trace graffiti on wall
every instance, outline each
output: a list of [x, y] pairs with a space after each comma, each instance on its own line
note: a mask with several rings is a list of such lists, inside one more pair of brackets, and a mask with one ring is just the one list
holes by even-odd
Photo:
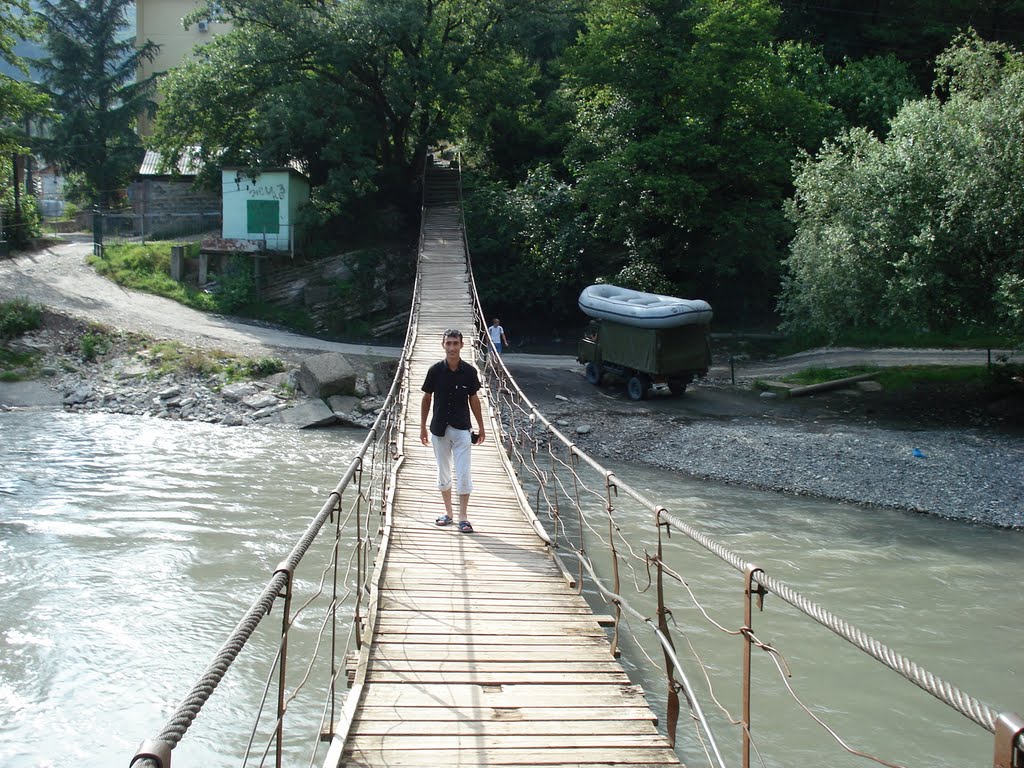
[[286, 199], [286, 188], [283, 184], [279, 183], [276, 185], [271, 185], [247, 186], [248, 193], [250, 198], [254, 198], [276, 200], [280, 201]]

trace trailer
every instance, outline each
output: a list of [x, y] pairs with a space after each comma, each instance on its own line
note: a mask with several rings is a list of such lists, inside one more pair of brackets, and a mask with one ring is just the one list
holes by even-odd
[[600, 385], [606, 374], [625, 380], [629, 396], [634, 400], [645, 400], [653, 387], [666, 388], [674, 395], [681, 395], [696, 376], [706, 375], [711, 363], [708, 324], [690, 324], [664, 328], [644, 328], [603, 319], [593, 319], [579, 342], [577, 361], [585, 365], [585, 377], [591, 384]]

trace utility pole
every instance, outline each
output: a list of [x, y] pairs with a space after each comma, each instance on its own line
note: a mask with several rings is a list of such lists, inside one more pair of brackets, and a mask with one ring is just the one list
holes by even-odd
[[26, 146], [29, 148], [25, 156], [25, 192], [27, 196], [36, 196], [36, 191], [34, 187], [32, 172], [33, 168], [33, 157], [31, 149], [31, 121], [30, 117], [26, 115], [25, 120], [25, 128]]
[[20, 156], [16, 153], [12, 153], [13, 193], [14, 191], [14, 220], [12, 226], [12, 235], [11, 239], [17, 247], [23, 243], [22, 218], [20, 198], [20, 185], [19, 172]]

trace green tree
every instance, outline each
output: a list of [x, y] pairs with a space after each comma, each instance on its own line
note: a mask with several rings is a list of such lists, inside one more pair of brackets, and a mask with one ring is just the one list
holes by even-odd
[[[14, 173], [14, 155], [27, 153], [26, 123], [31, 117], [46, 114], [47, 98], [28, 83], [16, 79], [5, 73], [0, 73], [0, 199], [0, 213], [3, 223], [1, 238], [20, 246], [38, 231], [38, 214], [34, 200], [19, 192]], [[15, 0], [0, 7], [0, 60], [6, 63], [15, 73], [19, 71], [28, 78], [28, 65], [14, 52], [17, 41], [37, 38], [38, 30], [27, 4], [22, 0]]]
[[1020, 330], [1024, 268], [1024, 154], [1024, 56], [1003, 44], [987, 43], [973, 34], [960, 37], [937, 61], [934, 95], [905, 104], [893, 120], [885, 142], [862, 129], [852, 129], [813, 157], [808, 155], [797, 165], [796, 192], [789, 210], [796, 229], [780, 306], [791, 329], [837, 337], [844, 328], [906, 328], [933, 331], [993, 326], [1004, 321]]
[[[6, 74], [0, 73], [0, 153], [22, 152], [26, 150], [24, 123], [26, 117], [40, 112], [46, 108], [46, 98], [27, 83], [17, 80]], [[28, 6], [27, 0], [11, 0], [0, 7], [0, 59], [27, 76], [28, 72], [27, 63], [15, 54], [15, 46], [19, 39], [34, 39], [38, 37], [38, 30]]]
[[892, 54], [908, 65], [920, 89], [927, 90], [931, 79], [933, 62], [961, 30], [971, 27], [978, 30], [986, 39], [1019, 45], [1024, 44], [1024, 3], [1016, 0], [834, 0], [817, 0], [813, 3], [797, 2], [782, 2], [781, 36], [789, 39], [800, 40], [821, 46], [831, 65]]
[[428, 146], [450, 137], [452, 118], [467, 80], [487, 70], [485, 62], [512, 63], [522, 32], [557, 9], [560, 0], [426, 0], [385, 0], [381, 2], [309, 3], [298, 0], [222, 0], [220, 10], [235, 28], [198, 52], [196, 59], [168, 75], [161, 88], [166, 97], [158, 114], [152, 145], [169, 159], [198, 145], [202, 160], [262, 166], [296, 160], [304, 164], [316, 189], [315, 201], [325, 216], [340, 214], [359, 217], [359, 202], [384, 189], [390, 198], [409, 198]]
[[923, 94], [916, 86], [909, 66], [891, 54], [855, 60], [848, 59], [835, 67], [829, 81], [827, 99], [844, 117], [849, 126], [864, 126], [883, 139], [888, 132], [890, 121], [906, 101], [920, 98]]
[[475, 234], [471, 244], [475, 275], [482, 302], [495, 314], [519, 318], [517, 326], [526, 331], [550, 332], [552, 324], [571, 322], [575, 315], [579, 286], [596, 268], [587, 257], [595, 251], [582, 247], [586, 240], [578, 204], [570, 185], [557, 178], [550, 166], [542, 164], [529, 172], [525, 180], [510, 190], [501, 182], [483, 180], [481, 174], [470, 174], [467, 186], [467, 228]]
[[137, 168], [142, 156], [142, 148], [135, 131], [138, 115], [153, 108], [151, 96], [155, 84], [153, 77], [136, 81], [137, 70], [142, 61], [152, 61], [159, 48], [149, 40], [137, 48], [133, 38], [125, 36], [132, 0], [40, 0], [49, 58], [35, 61], [59, 118], [51, 125], [48, 137], [38, 145], [43, 154], [66, 171], [83, 174], [94, 201], [106, 206]]
[[678, 293], [721, 302], [731, 315], [756, 312], [775, 291], [780, 260], [792, 231], [782, 212], [782, 202], [791, 192], [791, 163], [800, 148], [816, 148], [834, 120], [831, 107], [798, 84], [773, 38], [779, 11], [767, 0], [729, 0], [711, 5], [677, 0], [598, 0], [587, 17], [587, 29], [568, 62], [567, 89], [576, 106], [576, 136], [567, 153], [567, 164], [576, 182], [576, 191], [606, 265], [602, 277], [611, 277], [630, 264], [656, 265]]

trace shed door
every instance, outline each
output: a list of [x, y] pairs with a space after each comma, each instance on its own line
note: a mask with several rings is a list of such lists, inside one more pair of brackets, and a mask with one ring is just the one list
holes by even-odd
[[280, 203], [276, 200], [247, 200], [247, 232], [251, 234], [278, 234], [280, 230]]

